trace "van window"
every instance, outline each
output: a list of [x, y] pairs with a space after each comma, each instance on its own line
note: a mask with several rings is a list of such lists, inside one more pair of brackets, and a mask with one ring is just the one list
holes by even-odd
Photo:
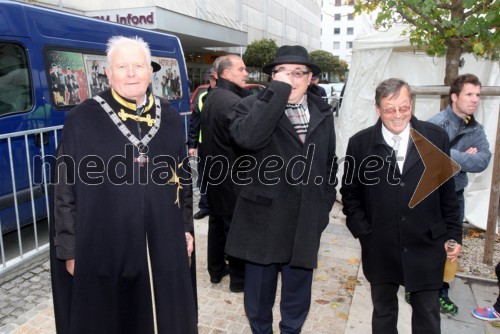
[[[94, 95], [109, 88], [109, 82], [105, 72], [107, 64], [107, 59], [105, 55], [99, 55], [87, 53], [49, 49], [46, 53], [48, 80], [52, 98], [53, 105], [57, 108], [63, 108], [77, 104]], [[152, 57], [152, 60], [158, 63], [162, 68], [157, 72], [153, 73], [152, 82], [152, 90], [155, 95], [171, 100], [182, 99], [182, 83], [180, 77], [180, 70], [178, 61], [174, 58]]]
[[33, 93], [26, 53], [24, 48], [19, 43], [6, 42], [0, 41], [0, 117], [7, 114], [30, 110], [32, 107], [32, 99]]

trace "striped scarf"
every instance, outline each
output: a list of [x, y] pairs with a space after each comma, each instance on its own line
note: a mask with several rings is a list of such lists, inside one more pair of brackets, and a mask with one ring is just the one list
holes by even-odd
[[286, 106], [285, 113], [291, 122], [302, 143], [304, 143], [306, 137], [310, 116], [308, 109], [306, 94], [304, 97], [299, 104], [287, 104]]

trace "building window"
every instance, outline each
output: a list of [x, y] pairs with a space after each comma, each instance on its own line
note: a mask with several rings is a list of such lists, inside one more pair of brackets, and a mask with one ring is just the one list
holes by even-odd
[[348, 21], [349, 20], [353, 20], [353, 13], [349, 13], [347, 16]]
[[354, 33], [354, 28], [352, 27], [348, 27], [347, 30], [347, 35], [353, 35]]
[[354, 0], [346, 0], [345, 3], [347, 5], [353, 6], [354, 4]]
[[340, 42], [333, 42], [333, 49], [340, 49]]
[[342, 6], [342, 0], [335, 0], [335, 6]]
[[348, 49], [352, 49], [353, 45], [353, 42], [351, 41], [347, 42], [346, 43], [346, 48]]
[[334, 20], [336, 21], [340, 21], [341, 19], [341, 15], [340, 13], [336, 13], [335, 15], [334, 13]]
[[334, 35], [340, 35], [340, 28], [334, 28]]

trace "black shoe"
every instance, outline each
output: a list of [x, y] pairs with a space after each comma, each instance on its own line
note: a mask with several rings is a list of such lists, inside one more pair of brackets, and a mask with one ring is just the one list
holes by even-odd
[[237, 293], [244, 292], [244, 285], [243, 283], [235, 284], [230, 283], [230, 287], [229, 288], [231, 292]]
[[209, 215], [209, 212], [203, 211], [202, 212], [201, 210], [196, 213], [195, 213], [193, 217], [195, 220], [199, 220], [204, 218], [205, 217]]
[[215, 276], [210, 278], [210, 282], [214, 284], [219, 284], [222, 280], [222, 278], [228, 275], [229, 275], [229, 270], [227, 266], [226, 267], [223, 272], [220, 276]]

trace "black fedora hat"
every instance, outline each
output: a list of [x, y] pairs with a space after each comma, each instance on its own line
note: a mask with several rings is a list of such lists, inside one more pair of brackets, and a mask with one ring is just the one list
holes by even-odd
[[293, 46], [289, 45], [279, 47], [275, 55], [275, 58], [273, 62], [264, 66], [262, 69], [263, 72], [270, 75], [274, 67], [281, 64], [302, 64], [308, 66], [312, 71], [313, 75], [317, 75], [322, 72], [319, 67], [315, 65], [310, 62], [307, 50], [303, 47], [298, 45]]

